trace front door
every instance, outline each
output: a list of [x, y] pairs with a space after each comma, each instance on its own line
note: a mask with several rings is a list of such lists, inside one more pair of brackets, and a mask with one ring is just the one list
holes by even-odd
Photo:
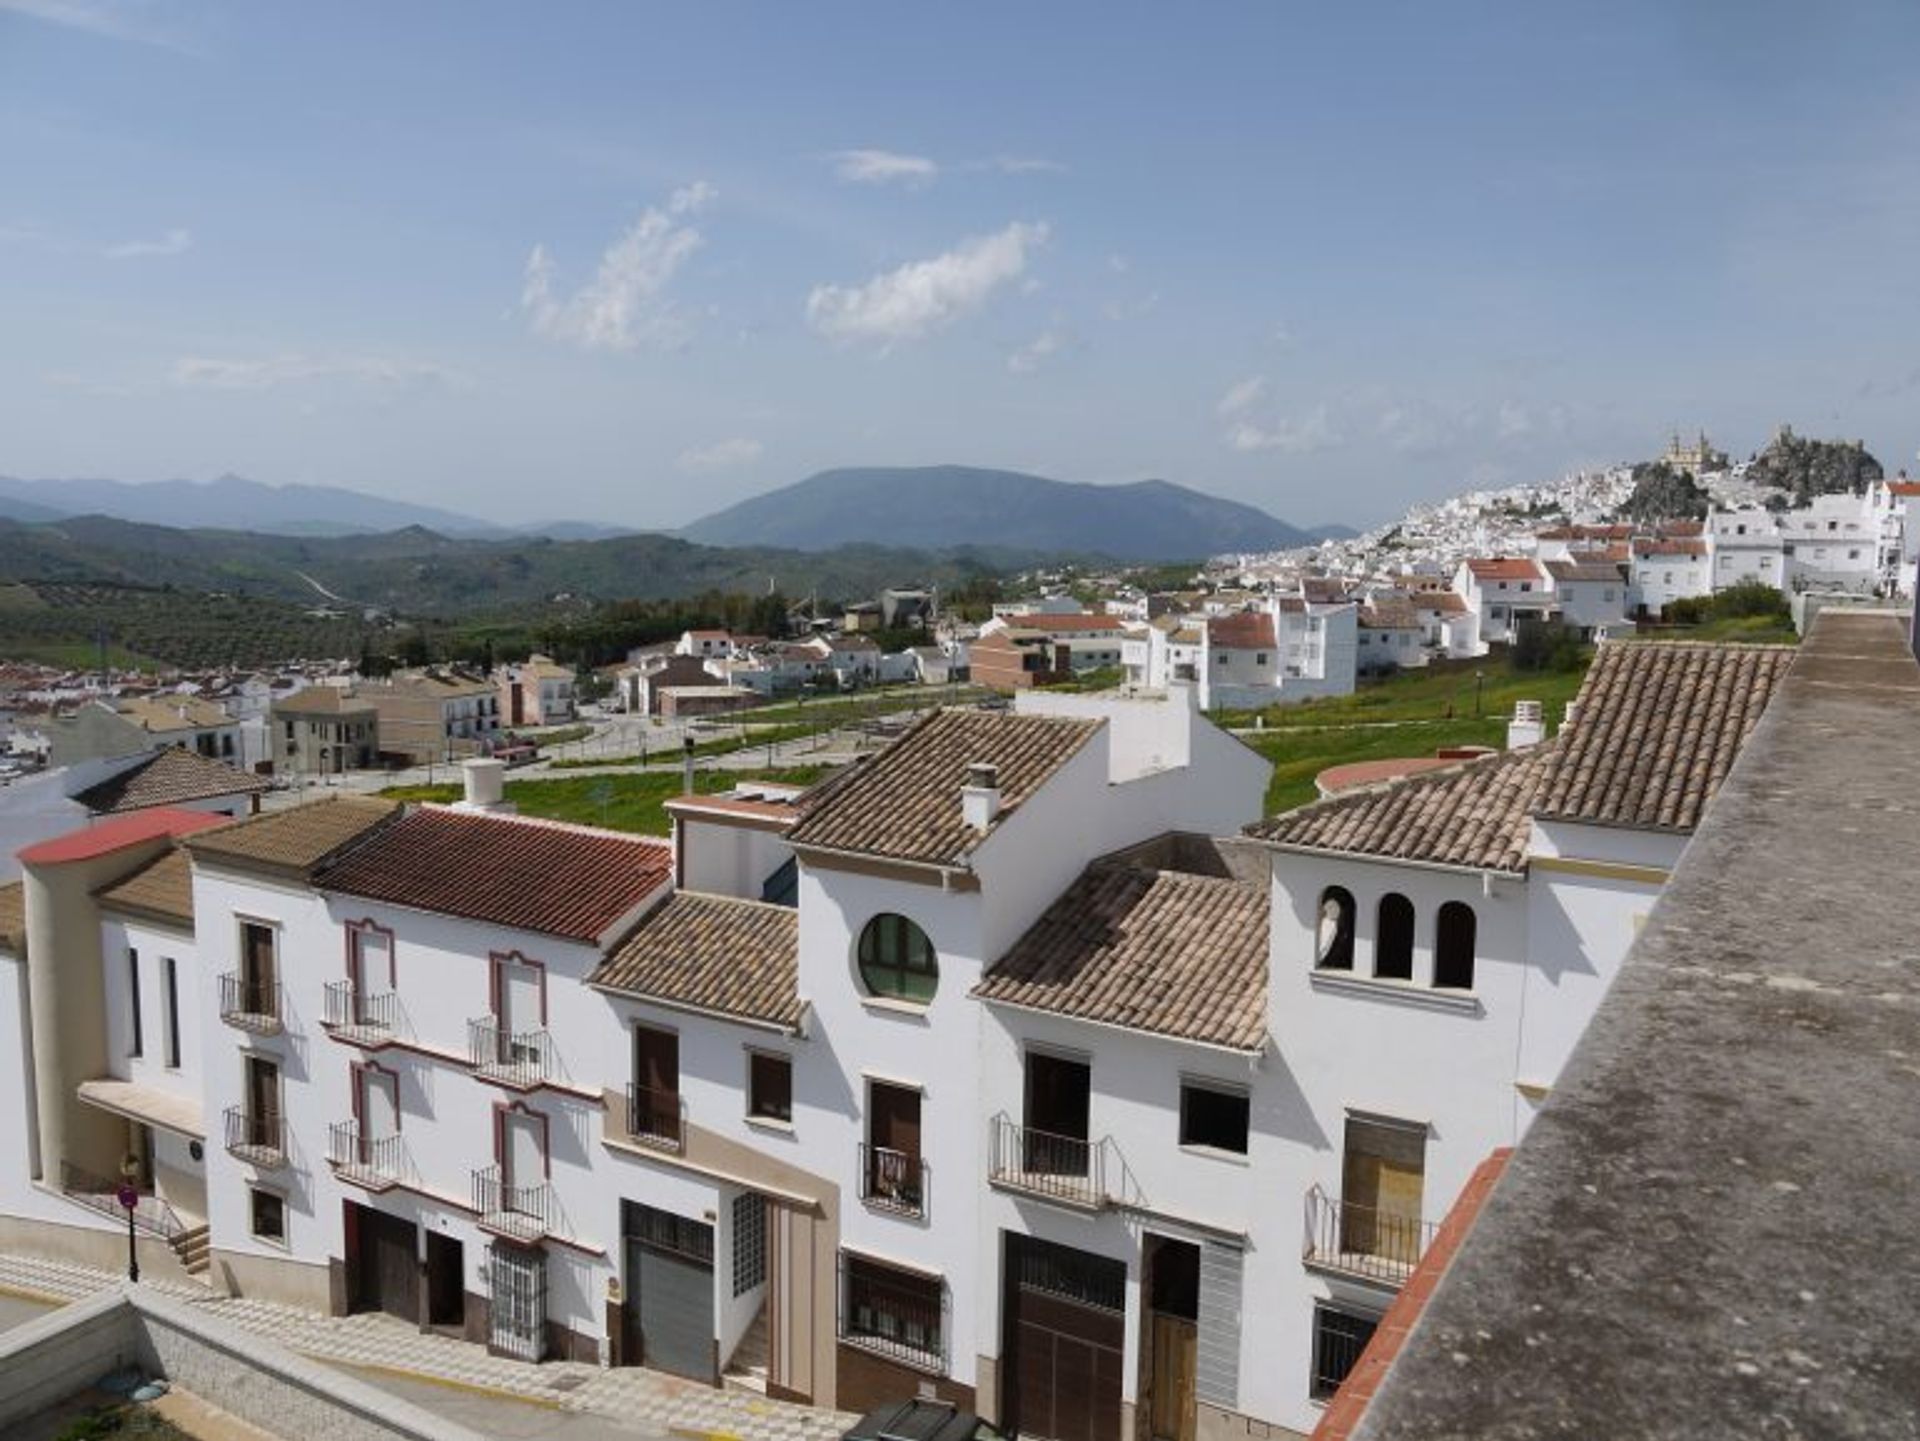
[[545, 1355], [546, 1312], [546, 1276], [543, 1253], [498, 1242], [492, 1246], [489, 1259], [489, 1346], [495, 1352], [529, 1361], [540, 1361]]
[[1150, 1234], [1146, 1242], [1149, 1366], [1147, 1378], [1151, 1441], [1195, 1441], [1197, 1426], [1197, 1325], [1200, 1263], [1200, 1247], [1192, 1243]]
[[463, 1326], [465, 1315], [464, 1245], [460, 1240], [436, 1231], [426, 1233], [427, 1304], [429, 1325], [459, 1330]]
[[418, 1321], [418, 1272], [417, 1229], [411, 1221], [347, 1201], [350, 1213], [347, 1231], [358, 1254], [352, 1258], [355, 1278], [355, 1310], [380, 1310], [412, 1322]]

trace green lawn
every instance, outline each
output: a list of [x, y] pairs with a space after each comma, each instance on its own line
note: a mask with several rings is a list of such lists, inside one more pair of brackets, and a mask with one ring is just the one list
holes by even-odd
[[1713, 617], [1695, 625], [1651, 631], [1644, 638], [1656, 641], [1706, 641], [1798, 645], [1799, 639], [1790, 618], [1776, 615]]
[[[677, 770], [624, 775], [602, 775], [507, 782], [506, 797], [523, 815], [654, 835], [666, 835], [670, 828], [664, 803], [682, 792], [682, 779]], [[707, 795], [728, 790], [741, 780], [762, 780], [799, 785], [810, 785], [826, 772], [826, 767], [806, 766], [754, 772], [703, 771], [695, 774], [695, 791]], [[460, 799], [462, 787], [456, 784], [389, 787], [380, 794], [404, 801], [447, 803]]]
[[1265, 809], [1268, 816], [1289, 810], [1318, 798], [1313, 779], [1330, 766], [1360, 761], [1415, 756], [1430, 756], [1443, 746], [1477, 744], [1504, 747], [1506, 724], [1503, 718], [1472, 719], [1470, 715], [1463, 719], [1371, 727], [1360, 726], [1319, 730], [1276, 728], [1241, 738], [1276, 765], [1267, 791]]
[[[1266, 728], [1342, 726], [1395, 721], [1466, 719], [1509, 716], [1516, 700], [1540, 700], [1546, 705], [1550, 719], [1557, 719], [1560, 708], [1576, 695], [1585, 671], [1514, 673], [1501, 653], [1476, 660], [1439, 661], [1424, 668], [1402, 671], [1383, 679], [1362, 681], [1355, 694], [1269, 707], [1262, 712]], [[1237, 728], [1253, 725], [1255, 712], [1224, 712], [1214, 716], [1215, 721]]]
[[977, 701], [990, 693], [983, 688], [966, 684], [941, 687], [894, 687], [878, 688], [845, 696], [832, 696], [814, 700], [784, 702], [756, 709], [730, 718], [753, 724], [808, 722], [814, 724], [845, 723], [904, 711]]
[[[693, 752], [695, 759], [730, 754], [745, 749], [809, 738], [832, 728], [825, 723], [817, 725], [751, 726], [744, 737], [737, 736], [696, 743]], [[564, 770], [606, 766], [628, 766], [677, 764], [685, 752], [670, 745], [652, 746], [645, 756], [633, 755], [598, 757], [592, 755], [549, 762], [549, 770]]]

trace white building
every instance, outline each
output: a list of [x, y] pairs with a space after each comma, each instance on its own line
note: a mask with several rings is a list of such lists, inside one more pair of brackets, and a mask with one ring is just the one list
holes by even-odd
[[1562, 623], [1574, 629], [1586, 641], [1622, 625], [1629, 610], [1628, 568], [1617, 562], [1576, 554], [1564, 559], [1543, 561]]
[[1268, 596], [1233, 612], [1162, 618], [1129, 633], [1120, 643], [1117, 657], [1131, 685], [1156, 690], [1185, 683], [1194, 683], [1202, 709], [1249, 709], [1319, 696], [1352, 694], [1358, 670], [1358, 605], [1343, 598], [1315, 601], [1297, 594]]
[[1551, 578], [1540, 563], [1530, 558], [1495, 557], [1465, 559], [1455, 571], [1454, 590], [1476, 614], [1478, 638], [1483, 643], [1510, 643], [1520, 625], [1526, 621], [1551, 619], [1556, 612]]
[[809, 794], [774, 786], [672, 802], [674, 845], [497, 814], [497, 764], [472, 762], [467, 806], [402, 809], [368, 798], [340, 798], [231, 824], [181, 811], [148, 811], [28, 850], [24, 885], [0, 892], [0, 1139], [0, 1237], [12, 1248], [113, 1264], [125, 1233], [105, 1188], [133, 1149], [145, 1265], [325, 1311], [374, 1306], [512, 1354], [638, 1364], [850, 1409], [928, 1391], [1041, 1437], [1303, 1433], [1475, 1164], [1524, 1129], [1791, 653], [1758, 647], [1603, 645], [1572, 723], [1552, 742], [1258, 820], [1267, 763], [1191, 710], [1186, 693], [1138, 699], [1027, 693], [1012, 713], [938, 711], [876, 757]]
[[1714, 591], [1714, 541], [1704, 537], [1640, 537], [1631, 542], [1630, 581], [1630, 601], [1636, 614], [1658, 617], [1672, 601], [1709, 595]]

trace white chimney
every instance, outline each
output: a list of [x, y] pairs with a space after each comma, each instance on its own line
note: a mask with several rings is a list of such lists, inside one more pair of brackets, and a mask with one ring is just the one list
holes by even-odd
[[476, 758], [463, 761], [464, 797], [456, 808], [468, 811], [499, 814], [511, 814], [514, 808], [504, 800], [504, 761], [488, 758]]
[[1563, 733], [1574, 724], [1577, 717], [1578, 709], [1578, 701], [1570, 701], [1565, 704], [1561, 729]]
[[1545, 739], [1545, 728], [1543, 706], [1541, 702], [1534, 700], [1522, 700], [1516, 702], [1513, 716], [1509, 723], [1507, 738], [1507, 747], [1509, 751], [1525, 749], [1539, 744]]
[[1001, 794], [998, 783], [997, 767], [987, 763], [972, 763], [967, 766], [967, 782], [962, 791], [962, 809], [964, 822], [975, 831], [984, 834], [991, 826], [1001, 810]]

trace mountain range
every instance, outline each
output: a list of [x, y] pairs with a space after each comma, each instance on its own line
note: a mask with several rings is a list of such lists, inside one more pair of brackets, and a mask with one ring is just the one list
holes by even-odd
[[1160, 479], [1113, 486], [1063, 482], [1020, 472], [947, 465], [906, 468], [865, 467], [829, 470], [723, 509], [681, 529], [679, 535], [704, 544], [770, 546], [820, 552], [858, 539], [921, 549], [961, 544], [1006, 547], [1049, 553], [1097, 555], [1128, 561], [1195, 559], [1234, 551], [1267, 551], [1309, 544], [1327, 534], [1352, 534], [1341, 528], [1305, 531], [1250, 505], [1223, 499]]

